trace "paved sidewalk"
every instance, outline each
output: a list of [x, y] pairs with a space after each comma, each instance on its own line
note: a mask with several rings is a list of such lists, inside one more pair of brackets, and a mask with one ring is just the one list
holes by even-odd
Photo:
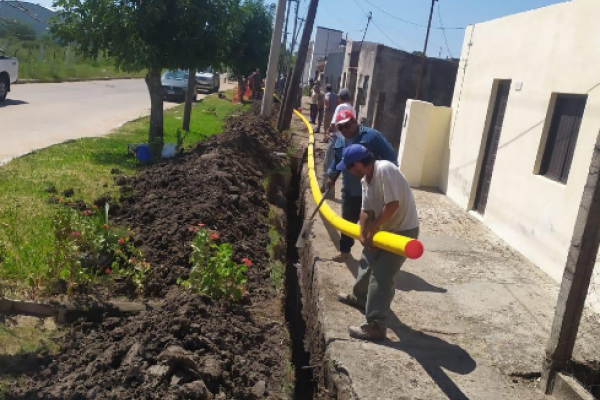
[[[549, 399], [537, 387], [546, 343], [548, 339], [558, 292], [558, 285], [478, 221], [436, 190], [414, 190], [421, 222], [421, 235], [426, 251], [421, 259], [407, 261], [395, 280], [397, 290], [393, 305], [387, 341], [381, 345], [350, 339], [346, 327], [363, 323], [364, 317], [359, 311], [337, 302], [336, 296], [339, 291], [350, 292], [362, 250], [359, 242], [353, 247], [351, 260], [343, 264], [330, 261], [338, 252], [339, 234], [319, 217], [315, 221], [311, 245], [315, 262], [314, 285], [318, 294], [317, 307], [328, 354], [337, 370], [347, 374], [355, 397], [362, 400], [421, 399], [485, 400], [524, 399]], [[600, 354], [592, 345], [579, 341], [576, 351], [579, 359], [592, 359], [589, 354]], [[324, 144], [317, 143], [317, 176], [321, 175]], [[335, 200], [327, 202], [337, 213], [341, 214], [339, 182]], [[315, 209], [312, 197], [307, 191], [305, 215]], [[301, 126], [294, 124], [295, 130], [300, 133]]]

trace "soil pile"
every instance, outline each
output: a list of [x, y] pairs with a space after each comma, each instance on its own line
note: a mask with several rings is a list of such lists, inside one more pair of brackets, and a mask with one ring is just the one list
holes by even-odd
[[270, 209], [265, 194], [264, 184], [268, 171], [281, 167], [281, 158], [274, 153], [283, 151], [284, 144], [280, 136], [265, 119], [248, 113], [242, 117], [231, 118], [226, 125], [225, 132], [200, 143], [192, 153], [169, 162], [161, 163], [145, 170], [135, 179], [122, 186], [124, 193], [131, 193], [122, 204], [119, 222], [134, 228], [137, 234], [136, 245], [141, 246], [144, 255], [154, 268], [148, 284], [148, 295], [163, 296], [166, 289], [187, 272], [190, 252], [189, 246], [195, 234], [190, 229], [201, 223], [218, 233], [221, 241], [231, 243], [234, 248], [234, 256], [238, 261], [247, 256], [257, 267], [249, 271], [249, 290], [259, 290], [264, 284], [263, 280], [268, 277], [265, 268], [268, 257], [266, 250], [269, 240], [267, 218]]
[[35, 377], [35, 385], [16, 398], [23, 399], [221, 399], [256, 399], [281, 398], [285, 371], [282, 366], [286, 356], [280, 343], [272, 338], [281, 338], [282, 326], [276, 322], [259, 321], [240, 306], [221, 304], [176, 289], [167, 295], [165, 306], [160, 310], [125, 319], [109, 318], [99, 325], [82, 321], [72, 326], [64, 343], [63, 351]]
[[[116, 219], [136, 232], [135, 239], [153, 268], [148, 284], [148, 295], [164, 297], [164, 307], [129, 318], [107, 318], [101, 323], [78, 321], [61, 340], [60, 355], [46, 357], [37, 370], [31, 372], [22, 385], [11, 388], [8, 399], [255, 399], [283, 398], [284, 386], [292, 381], [289, 375], [289, 339], [282, 314], [281, 297], [270, 288], [267, 247], [270, 241], [268, 220], [269, 210], [264, 184], [269, 172], [281, 168], [282, 158], [275, 153], [284, 151], [285, 143], [267, 120], [249, 113], [229, 120], [224, 133], [200, 143], [191, 153], [145, 168], [135, 178], [117, 179], [125, 195]], [[221, 241], [232, 244], [236, 261], [248, 256], [253, 263], [248, 272], [248, 295], [243, 304], [230, 304], [193, 294], [175, 285], [177, 277], [185, 277], [189, 269], [190, 244], [195, 234], [192, 228], [201, 223], [218, 233]]]

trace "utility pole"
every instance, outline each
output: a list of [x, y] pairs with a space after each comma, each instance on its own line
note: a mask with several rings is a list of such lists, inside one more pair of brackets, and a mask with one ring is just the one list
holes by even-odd
[[280, 57], [279, 63], [278, 74], [278, 78], [281, 74], [281, 71], [288, 68], [284, 65], [286, 63], [287, 57], [285, 53], [287, 46], [288, 25], [291, 7], [291, 2], [296, 0], [287, 0], [286, 11], [285, 26], [284, 24], [283, 36], [282, 47], [284, 52], [283, 57]]
[[306, 61], [309, 43], [313, 28], [319, 0], [310, 0], [307, 15], [306, 22], [301, 39], [296, 61], [290, 81], [290, 86], [282, 108], [280, 112], [283, 114], [278, 127], [279, 131], [287, 130], [290, 126], [292, 115], [303, 68]]
[[600, 135], [599, 133], [595, 146], [574, 229], [562, 280], [550, 337], [546, 350], [546, 355], [542, 370], [541, 385], [546, 394], [552, 394], [556, 373], [565, 367], [571, 359], [592, 274], [600, 245]]
[[276, 14], [275, 25], [273, 30], [268, 68], [266, 75], [265, 89], [262, 102], [261, 115], [267, 117], [271, 116], [271, 112], [274, 90], [277, 78], [277, 67], [279, 63], [279, 58], [281, 47], [281, 38], [286, 0], [278, 0]]
[[299, 7], [299, 0], [290, 0], [296, 2], [295, 12], [294, 25], [291, 34], [292, 38], [288, 59], [287, 57], [285, 66], [284, 70], [284, 73], [286, 77], [286, 90], [287, 88], [287, 80], [288, 70], [291, 63], [291, 59], [292, 59], [295, 46], [295, 44], [297, 36], [296, 32], [297, 28], [298, 17]]
[[420, 92], [422, 84], [423, 77], [426, 59], [426, 55], [431, 26], [432, 18], [433, 15], [435, 2], [439, 0], [432, 0], [430, 13], [428, 23], [426, 37], [422, 57], [421, 63], [417, 85], [415, 100], [419, 100]]
[[372, 12], [369, 12], [368, 17], [367, 24], [363, 33], [363, 36], [361, 41], [361, 45], [359, 50], [362, 49], [362, 43], [364, 42], [369, 25], [372, 18]]

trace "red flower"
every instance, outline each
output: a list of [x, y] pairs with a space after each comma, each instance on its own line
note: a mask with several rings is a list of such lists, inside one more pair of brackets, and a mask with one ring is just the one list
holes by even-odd
[[71, 234], [71, 236], [76, 237], [80, 237], [81, 235], [81, 233], [76, 231], [73, 231]]
[[206, 225], [202, 223], [199, 223], [198, 225], [199, 227], [203, 227]]
[[105, 270], [105, 274], [109, 275], [111, 272], [112, 272], [110, 268], [106, 268]]
[[243, 258], [242, 261], [247, 267], [249, 267], [253, 264], [252, 261], [248, 258]]
[[89, 209], [86, 210], [82, 212], [81, 211], [81, 215], [85, 216], [89, 216], [93, 215], [93, 211]]
[[123, 238], [119, 238], [118, 240], [118, 244], [121, 245], [125, 243], [125, 240]]
[[101, 226], [103, 227], [101, 228], [105, 229], [109, 229], [109, 225], [107, 224], [105, 224]]
[[214, 232], [210, 234], [210, 238], [213, 240], [218, 240], [220, 237], [218, 233]]

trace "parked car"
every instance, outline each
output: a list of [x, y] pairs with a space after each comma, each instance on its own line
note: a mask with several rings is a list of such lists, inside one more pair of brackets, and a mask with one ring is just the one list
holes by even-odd
[[215, 71], [211, 68], [208, 68], [204, 71], [196, 73], [196, 80], [198, 84], [198, 91], [204, 91], [210, 93], [214, 92], [218, 92], [220, 88], [220, 77], [219, 73]]
[[[189, 75], [187, 71], [179, 70], [168, 70], [161, 76], [161, 81], [163, 92], [163, 98], [168, 101], [177, 101], [181, 102], [185, 101]], [[196, 101], [197, 85], [194, 90], [194, 95], [193, 100]]]
[[18, 77], [18, 59], [11, 57], [4, 57], [4, 51], [0, 49], [0, 102], [3, 102], [6, 98], [8, 93], [11, 89], [11, 84], [16, 82]]

